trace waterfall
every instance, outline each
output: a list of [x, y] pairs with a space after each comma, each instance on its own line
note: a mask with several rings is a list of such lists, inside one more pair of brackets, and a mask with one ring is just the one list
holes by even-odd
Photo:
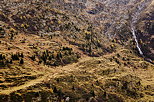
[[140, 47], [136, 36], [135, 31], [133, 27], [131, 27], [131, 31], [135, 40], [136, 44], [136, 46], [141, 56], [142, 54], [143, 56], [143, 53]]

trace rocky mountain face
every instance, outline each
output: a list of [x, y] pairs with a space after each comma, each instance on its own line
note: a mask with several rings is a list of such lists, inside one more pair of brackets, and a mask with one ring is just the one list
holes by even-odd
[[[139, 29], [143, 31], [142, 35], [141, 32], [137, 32], [138, 28], [134, 28], [137, 33], [137, 40], [138, 38], [140, 44], [141, 50], [144, 50], [144, 56], [152, 59], [153, 60], [153, 35], [153, 4], [153, 0], [137, 0], [139, 1], [133, 0], [82, 0], [66, 0], [64, 4], [64, 9], [66, 4], [67, 5], [70, 5], [70, 8], [67, 8], [68, 6], [63, 10], [73, 10], [72, 12], [76, 13], [82, 16], [83, 18], [83, 16], [89, 20], [93, 25], [99, 29], [102, 34], [106, 35], [110, 40], [119, 36], [119, 32], [120, 33], [125, 33], [129, 31], [123, 32], [122, 31], [122, 30], [124, 27], [128, 27], [127, 29], [131, 31], [131, 25], [133, 25], [135, 27], [139, 25], [144, 22], [144, 28], [142, 24], [142, 28]], [[149, 31], [144, 32], [145, 29]], [[145, 15], [145, 12], [149, 12], [147, 13]], [[141, 42], [145, 43], [143, 44], [141, 44]], [[145, 39], [142, 41], [141, 40]]]
[[151, 10], [145, 12], [137, 26], [138, 32], [137, 30], [138, 38], [139, 42], [140, 40], [140, 44], [145, 55], [146, 56], [152, 60], [154, 60], [154, 45], [153, 47], [154, 43], [154, 37], [153, 39], [154, 33], [154, 20], [153, 22], [154, 18], [154, 11], [153, 9], [154, 7], [150, 7], [152, 8], [148, 8]]
[[154, 0], [1, 0], [0, 3], [0, 102], [154, 102], [154, 67], [153, 63], [154, 57], [154, 5]]

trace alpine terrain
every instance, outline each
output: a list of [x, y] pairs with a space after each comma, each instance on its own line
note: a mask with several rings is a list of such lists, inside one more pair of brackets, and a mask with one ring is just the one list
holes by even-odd
[[0, 0], [0, 102], [154, 102], [154, 0]]

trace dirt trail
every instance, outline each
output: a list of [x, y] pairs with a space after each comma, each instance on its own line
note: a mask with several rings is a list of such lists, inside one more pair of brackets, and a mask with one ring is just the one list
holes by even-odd
[[8, 89], [0, 91], [0, 94], [3, 94], [8, 95], [13, 92], [17, 91], [21, 89], [24, 89], [28, 87], [33, 86], [39, 83], [43, 82], [43, 80], [47, 77], [45, 76], [42, 77], [35, 80], [30, 81], [26, 83], [25, 84], [20, 86], [12, 87]]
[[62, 73], [69, 73], [70, 72], [78, 69], [76, 66], [77, 64], [94, 58], [89, 57], [85, 57], [85, 58], [79, 60], [79, 61], [80, 62], [71, 64], [61, 67], [63, 66], [57, 67], [55, 69], [51, 69], [54, 70], [52, 72], [54, 73], [48, 73], [45, 75], [37, 79], [27, 82], [26, 83], [22, 85], [9, 88], [5, 90], [0, 90], [0, 94], [3, 94], [8, 95], [13, 92], [23, 89], [24, 89], [28, 87], [33, 86], [37, 84], [42, 83], [44, 81], [50, 80], [52, 78], [58, 77], [58, 75], [60, 75]]
[[[78, 66], [76, 66], [80, 63], [85, 62], [89, 60], [95, 59], [95, 57], [83, 57], [76, 63], [70, 64], [65, 66], [61, 66], [50, 69], [52, 73], [45, 73], [47, 74], [43, 76], [34, 80], [28, 82], [20, 86], [16, 86], [5, 90], [0, 91], [0, 94], [4, 94], [8, 95], [13, 92], [23, 89], [27, 88], [28, 87], [33, 86], [37, 84], [42, 83], [44, 81], [51, 80], [49, 79], [55, 78], [61, 75], [62, 74], [70, 73], [70, 72], [79, 70]], [[117, 53], [110, 53], [112, 54], [105, 55], [102, 57], [107, 57], [112, 56]], [[101, 57], [97, 57], [97, 59], [101, 59]], [[116, 51], [119, 52], [123, 50], [118, 50], [120, 51]]]

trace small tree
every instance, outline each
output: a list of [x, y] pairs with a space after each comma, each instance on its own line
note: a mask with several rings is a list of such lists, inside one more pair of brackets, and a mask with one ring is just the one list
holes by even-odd
[[58, 92], [57, 88], [55, 87], [54, 86], [53, 92], [56, 93]]
[[5, 59], [5, 55], [4, 57], [1, 53], [0, 56], [0, 60], [1, 60]]
[[9, 63], [12, 64], [13, 63], [12, 58]]
[[30, 57], [34, 62], [35, 60], [35, 55], [33, 55]]
[[6, 65], [4, 61], [0, 61], [0, 67], [5, 67]]
[[24, 60], [22, 58], [19, 63], [22, 64], [24, 64]]
[[22, 54], [21, 52], [20, 57], [24, 58], [23, 52]]
[[90, 94], [94, 97], [95, 97], [95, 93], [94, 90], [91, 90]]

